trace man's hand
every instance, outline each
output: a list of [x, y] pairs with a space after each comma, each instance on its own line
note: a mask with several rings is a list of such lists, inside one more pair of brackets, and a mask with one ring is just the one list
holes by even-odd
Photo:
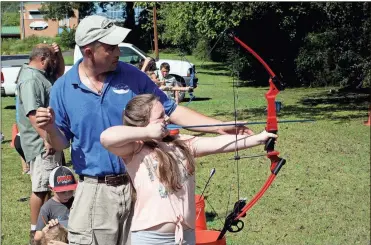
[[53, 41], [52, 45], [51, 45], [56, 55], [58, 52], [60, 52], [60, 48], [58, 44], [54, 42]]
[[[248, 135], [254, 135], [254, 133], [252, 130], [245, 126], [239, 125], [245, 123], [245, 122], [238, 121], [236, 122], [237, 126], [236, 128], [234, 125], [228, 126], [222, 126], [217, 129], [217, 133], [222, 134], [229, 134]], [[229, 124], [234, 124], [235, 122], [235, 121], [231, 121], [229, 122], [224, 122], [222, 123]]]
[[35, 114], [36, 120], [36, 126], [48, 132], [50, 132], [53, 128], [54, 127], [55, 115], [54, 111], [51, 107], [45, 108], [43, 107], [39, 107], [36, 111], [36, 116]]
[[[50, 107], [46, 108], [40, 107], [36, 110], [36, 116], [35, 114], [36, 120], [36, 126], [46, 131], [47, 132], [51, 132], [51, 131], [54, 126], [55, 115], [53, 109]], [[48, 140], [44, 139], [44, 148], [45, 154], [41, 157], [45, 158], [50, 155], [54, 155], [56, 151], [55, 150], [47, 141]]]

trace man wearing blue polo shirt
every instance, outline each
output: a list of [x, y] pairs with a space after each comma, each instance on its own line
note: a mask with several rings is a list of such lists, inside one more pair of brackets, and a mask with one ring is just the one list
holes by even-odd
[[[120, 52], [118, 45], [126, 37], [130, 30], [116, 26], [109, 20], [101, 16], [89, 16], [81, 21], [76, 31], [75, 40], [82, 52], [83, 56], [71, 69], [54, 84], [51, 92], [50, 107], [37, 109], [37, 120], [39, 127], [46, 131], [48, 141], [55, 149], [60, 150], [68, 147], [71, 140], [72, 146], [71, 156], [75, 172], [79, 175], [80, 180], [71, 209], [68, 228], [70, 244], [130, 244], [130, 227], [134, 200], [131, 199], [132, 188], [122, 160], [104, 149], [100, 142], [100, 134], [109, 127], [122, 124], [122, 113], [128, 101], [137, 94], [152, 93], [158, 96], [163, 104], [166, 112], [172, 122], [183, 126], [198, 124], [211, 124], [222, 123], [218, 120], [210, 118], [182, 106], [178, 106], [172, 101], [149, 79], [147, 75], [131, 65], [119, 61]], [[231, 127], [210, 127], [201, 131], [225, 134], [230, 132], [234, 134], [235, 129]], [[241, 133], [251, 134], [247, 128], [242, 128]]]

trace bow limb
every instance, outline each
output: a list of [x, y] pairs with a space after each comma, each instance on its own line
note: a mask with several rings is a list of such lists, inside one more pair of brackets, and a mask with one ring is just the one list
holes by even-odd
[[233, 39], [233, 40], [244, 48], [254, 56], [264, 67], [270, 75], [271, 77], [275, 77], [275, 75], [274, 73], [263, 59], [251, 48], [239, 39], [231, 32], [231, 31], [227, 33], [228, 36]]
[[[246, 204], [244, 200], [239, 200], [235, 203], [234, 210], [227, 217], [223, 228], [218, 238], [219, 241], [225, 235], [226, 231], [235, 232], [241, 231], [243, 227], [243, 222], [239, 219], [246, 216], [246, 212], [253, 207], [271, 185], [282, 166], [286, 163], [285, 159], [279, 157], [279, 152], [274, 150], [275, 144], [275, 138], [269, 138], [266, 143], [264, 148], [267, 153], [267, 157], [271, 162], [271, 173], [264, 185], [256, 195]], [[281, 90], [284, 90], [284, 83], [278, 80], [278, 79], [272, 70], [262, 58], [252, 49], [236, 37], [232, 32], [228, 32], [227, 35], [253, 55], [264, 67], [269, 74], [269, 89], [265, 96], [267, 103], [267, 114], [266, 131], [272, 133], [277, 134], [278, 130], [278, 123], [276, 111], [276, 105], [275, 101], [276, 97]]]

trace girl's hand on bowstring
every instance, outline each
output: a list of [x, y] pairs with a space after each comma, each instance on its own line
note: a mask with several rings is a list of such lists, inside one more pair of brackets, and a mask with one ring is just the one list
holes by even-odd
[[149, 124], [145, 127], [147, 131], [149, 139], [161, 139], [165, 137], [169, 134], [169, 132], [166, 127], [166, 123], [164, 122], [154, 122], [156, 123], [151, 123]]

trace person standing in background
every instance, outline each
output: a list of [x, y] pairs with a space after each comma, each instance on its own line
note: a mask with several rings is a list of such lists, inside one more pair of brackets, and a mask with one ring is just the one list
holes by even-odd
[[30, 170], [32, 186], [32, 193], [30, 199], [30, 216], [31, 221], [30, 234], [30, 244], [34, 245], [34, 237], [36, 229], [36, 225], [41, 206], [50, 198], [49, 183], [49, 175], [54, 168], [61, 164], [62, 160], [62, 151], [56, 152], [45, 139], [46, 135], [45, 131], [36, 126], [36, 118], [35, 116], [37, 108], [49, 106], [49, 95], [52, 85], [64, 72], [65, 67], [63, 57], [59, 47], [55, 42], [51, 45], [45, 44], [39, 44], [34, 47], [30, 55], [30, 60], [28, 65], [23, 65], [18, 78], [17, 90], [18, 102], [18, 112], [19, 119], [17, 123], [20, 135], [21, 146], [24, 152], [26, 162], [30, 163]]

